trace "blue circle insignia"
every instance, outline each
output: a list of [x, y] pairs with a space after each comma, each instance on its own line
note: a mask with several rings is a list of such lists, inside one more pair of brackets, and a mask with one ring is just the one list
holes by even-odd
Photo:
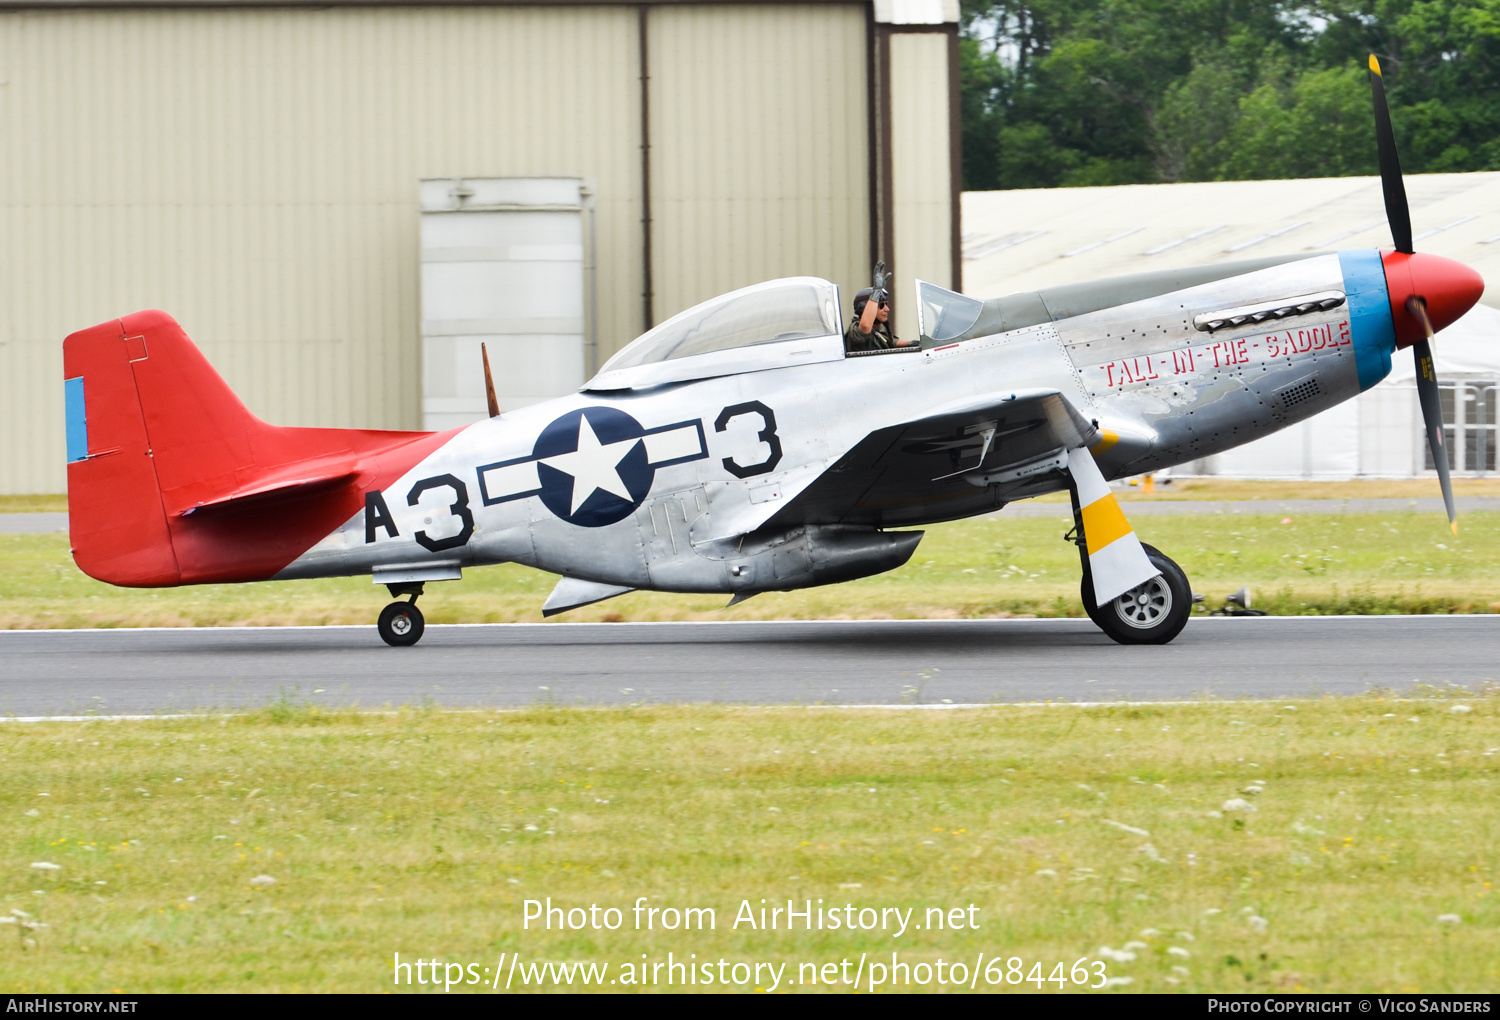
[[616, 523], [631, 515], [641, 504], [651, 488], [655, 474], [642, 439], [646, 430], [630, 415], [613, 407], [595, 406], [569, 412], [547, 425], [536, 440], [533, 453], [541, 485], [540, 500], [555, 516], [582, 527], [602, 527]]

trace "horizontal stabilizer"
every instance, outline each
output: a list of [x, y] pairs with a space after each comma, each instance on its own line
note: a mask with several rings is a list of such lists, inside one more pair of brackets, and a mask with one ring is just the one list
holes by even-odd
[[287, 465], [281, 469], [272, 471], [237, 489], [202, 501], [180, 512], [180, 516], [187, 516], [201, 511], [254, 501], [273, 501], [278, 498], [307, 495], [321, 488], [334, 486], [351, 481], [357, 473], [355, 459], [347, 454], [334, 457], [314, 459]]
[[631, 587], [606, 584], [567, 577], [562, 577], [544, 604], [543, 615], [548, 617], [634, 591]]

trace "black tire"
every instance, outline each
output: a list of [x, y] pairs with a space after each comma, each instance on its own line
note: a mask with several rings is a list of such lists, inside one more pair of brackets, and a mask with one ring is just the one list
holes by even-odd
[[377, 627], [380, 636], [389, 646], [402, 647], [415, 645], [422, 637], [425, 627], [425, 620], [420, 610], [412, 602], [398, 601], [386, 606], [379, 615]]
[[1083, 604], [1090, 618], [1110, 638], [1120, 644], [1167, 644], [1181, 632], [1192, 612], [1192, 594], [1186, 575], [1177, 564], [1154, 547], [1143, 543], [1143, 547], [1153, 565], [1161, 571], [1161, 575], [1123, 594], [1103, 607], [1094, 605], [1091, 578], [1085, 574], [1081, 592]]
[[1080, 594], [1083, 606], [1089, 619], [1102, 630], [1104, 626], [1101, 613], [1093, 600], [1093, 580], [1085, 559], [1080, 587]]
[[1094, 603], [1092, 595], [1093, 591], [1093, 580], [1086, 555], [1081, 555], [1083, 573], [1081, 581], [1080, 593], [1084, 609], [1089, 619], [1102, 630], [1105, 626], [1102, 615], [1099, 609]]
[[1092, 596], [1093, 585], [1091, 576], [1085, 571], [1081, 584], [1080, 593], [1085, 611], [1089, 619], [1102, 630], [1105, 626], [1100, 609], [1094, 604]]

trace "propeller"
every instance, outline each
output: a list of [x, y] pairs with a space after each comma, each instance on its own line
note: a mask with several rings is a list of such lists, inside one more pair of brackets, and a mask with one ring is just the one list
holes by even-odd
[[1423, 324], [1424, 336], [1413, 347], [1416, 364], [1416, 379], [1426, 435], [1438, 475], [1451, 530], [1457, 537], [1456, 511], [1445, 444], [1438, 385], [1435, 372], [1431, 343], [1434, 333], [1424, 298], [1413, 296], [1407, 299], [1408, 310]]
[[[1378, 158], [1385, 208], [1396, 251], [1384, 259], [1393, 314], [1404, 309], [1406, 317], [1396, 322], [1397, 346], [1412, 346], [1416, 363], [1416, 379], [1425, 432], [1440, 484], [1451, 530], [1457, 535], [1456, 511], [1445, 444], [1439, 392], [1431, 345], [1435, 330], [1429, 310], [1429, 298], [1442, 305], [1445, 312], [1456, 310], [1457, 314], [1444, 317], [1444, 326], [1464, 313], [1482, 294], [1483, 282], [1470, 269], [1466, 275], [1448, 267], [1465, 268], [1449, 261], [1414, 254], [1411, 218], [1378, 59], [1372, 54], [1369, 59]], [[1461, 308], [1457, 307], [1470, 290], [1473, 294]]]
[[1408, 202], [1406, 195], [1387, 102], [1383, 85], [1383, 76], [1377, 58], [1372, 53], [1369, 58], [1379, 167], [1386, 212], [1396, 250], [1406, 254], [1414, 254], [1413, 237]]

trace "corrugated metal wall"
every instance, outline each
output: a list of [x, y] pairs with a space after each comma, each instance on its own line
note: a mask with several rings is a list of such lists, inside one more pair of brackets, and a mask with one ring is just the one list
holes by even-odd
[[654, 310], [657, 321], [719, 293], [774, 277], [815, 274], [841, 285], [846, 309], [853, 289], [866, 284], [870, 269], [867, 54], [864, 6], [810, 4], [787, 6], [654, 7], [649, 14], [653, 208]]
[[[638, 8], [632, 5], [444, 8], [8, 10], [0, 17], [0, 339], [0, 493], [61, 491], [65, 483], [60, 341], [67, 333], [131, 311], [157, 306], [175, 315], [255, 413], [280, 424], [419, 428], [418, 180], [443, 176], [576, 176], [592, 180], [597, 201], [599, 360], [640, 332], [643, 282]], [[848, 292], [866, 279], [870, 260], [865, 7], [854, 3], [651, 8], [655, 320], [721, 291], [774, 276], [805, 273], [833, 278]]]
[[463, 8], [409, 9], [10, 12], [0, 18], [0, 229], [0, 485], [2, 492], [60, 491], [64, 488], [60, 341], [69, 332], [142, 307], [161, 307], [175, 315], [255, 412], [279, 424], [419, 428], [418, 180], [443, 175], [592, 177], [598, 196], [600, 339], [635, 336], [640, 320], [640, 164], [636, 11], [628, 8]]
[[915, 338], [919, 332], [913, 280], [920, 278], [947, 288], [952, 285], [952, 188], [949, 120], [948, 35], [941, 33], [893, 33], [890, 42], [892, 166], [894, 235], [897, 248], [895, 316], [898, 336]]

